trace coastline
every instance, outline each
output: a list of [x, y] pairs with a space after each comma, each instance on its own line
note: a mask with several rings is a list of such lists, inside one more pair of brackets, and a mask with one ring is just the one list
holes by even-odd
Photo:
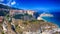
[[44, 21], [50, 23], [54, 24], [55, 25], [59, 28], [60, 28], [59, 25], [54, 22], [47, 20], [43, 18]]

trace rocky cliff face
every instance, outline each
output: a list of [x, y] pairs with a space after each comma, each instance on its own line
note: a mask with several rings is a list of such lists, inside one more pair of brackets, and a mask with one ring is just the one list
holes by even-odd
[[[45, 22], [43, 20], [37, 21], [39, 20], [30, 20], [32, 21], [27, 20], [27, 21], [17, 19], [13, 19], [12, 22], [9, 22], [5, 20], [3, 23], [3, 26], [0, 27], [1, 32], [0, 30], [1, 34], [3, 33], [8, 34], [22, 34], [23, 32], [27, 32], [31, 31], [32, 32], [36, 32], [38, 30], [42, 31], [42, 32], [46, 30], [54, 30], [52, 29], [57, 28], [57, 26], [51, 23]], [[5, 25], [6, 25], [7, 26], [5, 26]], [[5, 31], [4, 29], [5, 28]], [[41, 30], [41, 28], [42, 28], [42, 29]]]

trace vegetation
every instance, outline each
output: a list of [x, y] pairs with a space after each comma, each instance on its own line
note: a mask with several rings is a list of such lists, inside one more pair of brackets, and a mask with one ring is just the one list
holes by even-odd
[[21, 14], [16, 14], [18, 15], [14, 15], [13, 18], [18, 19], [20, 19], [25, 15]]
[[1, 33], [4, 34], [4, 32]]

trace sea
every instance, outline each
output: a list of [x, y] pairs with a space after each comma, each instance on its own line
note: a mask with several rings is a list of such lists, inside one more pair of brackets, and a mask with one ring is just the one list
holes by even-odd
[[55, 24], [59, 26], [60, 28], [60, 12], [51, 12], [49, 13], [53, 15], [53, 17], [41, 17], [44, 19], [48, 22], [54, 23]]

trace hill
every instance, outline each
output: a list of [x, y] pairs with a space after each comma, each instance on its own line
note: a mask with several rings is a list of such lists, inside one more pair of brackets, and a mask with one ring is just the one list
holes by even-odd
[[22, 10], [17, 8], [11, 7], [6, 5], [0, 4], [0, 8], [7, 9], [13, 9]]

